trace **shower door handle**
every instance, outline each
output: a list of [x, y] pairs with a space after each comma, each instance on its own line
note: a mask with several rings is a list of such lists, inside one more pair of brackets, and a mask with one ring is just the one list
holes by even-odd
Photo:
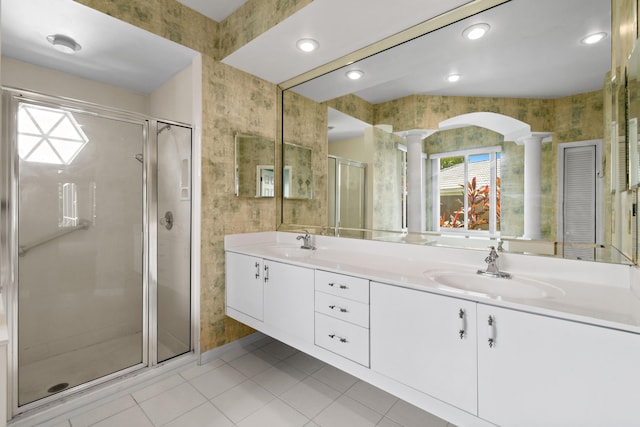
[[161, 219], [160, 217], [159, 223], [164, 226], [167, 230], [171, 230], [173, 226], [174, 221], [173, 214], [171, 211], [167, 211]]

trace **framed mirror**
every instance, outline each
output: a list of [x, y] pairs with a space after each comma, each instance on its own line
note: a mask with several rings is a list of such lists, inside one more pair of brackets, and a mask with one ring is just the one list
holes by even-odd
[[[593, 189], [583, 189], [584, 193], [597, 194], [592, 222], [597, 229], [591, 242], [578, 244], [590, 247], [594, 259], [617, 262], [629, 262], [611, 244], [611, 224], [615, 221], [599, 188], [609, 188], [626, 169], [626, 154], [620, 153], [622, 169], [604, 169], [613, 144], [605, 144], [612, 132], [610, 123], [603, 118], [611, 66], [611, 11], [609, 2], [590, 0], [543, 1], [511, 0], [351, 64], [337, 68], [311, 80], [290, 87], [283, 93], [283, 134], [302, 133], [309, 128], [327, 130], [314, 133], [318, 139], [327, 141], [327, 155], [345, 156], [333, 150], [335, 133], [346, 134], [358, 126], [360, 134], [349, 138], [365, 138], [362, 123], [370, 127], [385, 127], [406, 146], [405, 172], [384, 177], [388, 186], [400, 189], [397, 199], [385, 204], [398, 219], [379, 227], [371, 221], [365, 223], [366, 237], [414, 241], [421, 244], [445, 241], [449, 244], [465, 246], [479, 239], [478, 247], [486, 247], [490, 239], [502, 239], [506, 250], [563, 256], [558, 247], [575, 244], [559, 234], [561, 221], [571, 221], [572, 216], [561, 211], [559, 151], [565, 152], [575, 144], [593, 145]], [[470, 156], [464, 168], [468, 171], [485, 159], [463, 151], [496, 146], [495, 161], [484, 177], [467, 175], [457, 186], [465, 188], [476, 178], [475, 192], [487, 190], [487, 200], [493, 200], [493, 219], [480, 218], [463, 232], [450, 215], [445, 221], [456, 225], [444, 230], [437, 191], [450, 191], [451, 212], [469, 212], [470, 194], [455, 194], [454, 187], [434, 190], [435, 159]], [[445, 144], [437, 145], [443, 138], [428, 135], [466, 126], [488, 129], [500, 135], [500, 142], [490, 146], [477, 140], [478, 131], [463, 132]], [[475, 120], [475, 113], [509, 118], [504, 126]], [[464, 35], [477, 23], [489, 30], [482, 39], [468, 40]], [[376, 206], [377, 186], [368, 186], [366, 207]], [[604, 33], [604, 41], [588, 45], [583, 38], [595, 32]], [[306, 221], [304, 225], [327, 228], [326, 218], [319, 216]], [[283, 226], [300, 223], [283, 210]], [[344, 77], [351, 70], [360, 70], [361, 79], [353, 81]], [[351, 119], [334, 123], [332, 109]], [[364, 160], [371, 169], [371, 176], [375, 176], [375, 163]], [[616, 138], [627, 127], [618, 122]], [[307, 117], [291, 114], [299, 111], [313, 112]], [[491, 175], [491, 169], [499, 168], [504, 176]], [[316, 195], [323, 198], [324, 188], [316, 188]], [[614, 148], [627, 148], [624, 140]], [[478, 154], [491, 157], [492, 152]]]
[[286, 199], [295, 199], [299, 200], [312, 199], [313, 191], [312, 149], [291, 143], [285, 143], [283, 153], [283, 197]]
[[235, 137], [235, 192], [237, 197], [268, 198], [273, 198], [275, 194], [275, 143], [273, 139], [266, 138], [258, 136], [237, 133]]

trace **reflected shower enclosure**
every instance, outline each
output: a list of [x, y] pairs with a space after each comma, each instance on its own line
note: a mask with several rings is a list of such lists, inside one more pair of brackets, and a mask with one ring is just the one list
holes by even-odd
[[328, 211], [329, 227], [334, 228], [337, 236], [339, 228], [345, 228], [339, 233], [344, 237], [355, 237], [362, 238], [364, 234], [361, 230], [365, 228], [365, 183], [366, 165], [363, 163], [329, 155], [328, 160]]
[[3, 283], [6, 289], [10, 332], [10, 351], [9, 392], [15, 414], [47, 403], [90, 386], [192, 351], [191, 290], [191, 127], [37, 95], [6, 91], [3, 95], [5, 117], [3, 127], [8, 138], [2, 149], [4, 175], [2, 223], [3, 227], [3, 265], [9, 266], [3, 273]]

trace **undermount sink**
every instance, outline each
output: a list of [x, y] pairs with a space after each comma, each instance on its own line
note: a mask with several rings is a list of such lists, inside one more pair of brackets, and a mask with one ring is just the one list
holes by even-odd
[[278, 246], [276, 247], [270, 247], [267, 251], [275, 256], [294, 259], [305, 258], [312, 256], [316, 251], [309, 249], [303, 249], [297, 246], [295, 247], [284, 247]]
[[499, 297], [519, 299], [531, 299], [554, 298], [565, 296], [565, 293], [562, 289], [543, 281], [529, 278], [516, 277], [514, 278], [499, 278], [479, 275], [474, 272], [430, 271], [424, 271], [424, 275], [439, 285], [472, 294], [495, 297]]

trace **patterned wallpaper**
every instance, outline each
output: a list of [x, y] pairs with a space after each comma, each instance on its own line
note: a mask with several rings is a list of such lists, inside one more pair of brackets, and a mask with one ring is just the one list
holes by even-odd
[[372, 184], [375, 196], [373, 202], [371, 222], [371, 228], [379, 230], [394, 230], [401, 231], [402, 225], [402, 206], [400, 202], [402, 197], [402, 160], [401, 153], [396, 146], [400, 143], [405, 144], [404, 139], [392, 133], [373, 127], [373, 164], [368, 167], [367, 172], [373, 174]]
[[328, 184], [328, 165], [327, 161], [328, 151], [327, 137], [328, 115], [327, 107], [292, 92], [288, 91], [284, 93], [283, 110], [284, 119], [283, 142], [310, 148], [312, 152], [313, 196], [310, 200], [298, 200], [284, 199], [283, 204], [283, 214], [284, 222], [291, 224], [308, 225], [320, 227], [326, 226], [328, 222], [328, 202], [327, 198]]

